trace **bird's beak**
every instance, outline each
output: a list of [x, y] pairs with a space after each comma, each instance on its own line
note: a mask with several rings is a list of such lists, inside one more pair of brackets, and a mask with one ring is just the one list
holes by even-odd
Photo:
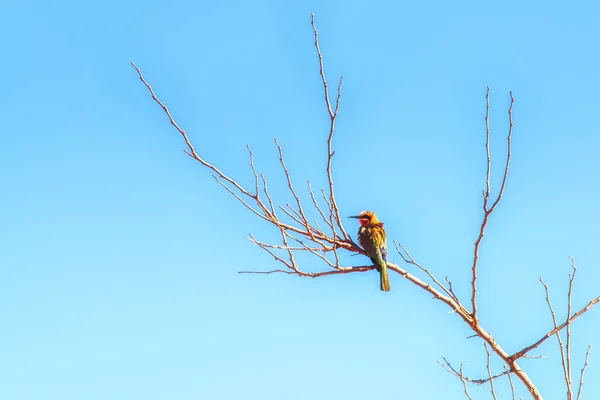
[[361, 217], [359, 216], [349, 216], [346, 218], [353, 218], [358, 219]]

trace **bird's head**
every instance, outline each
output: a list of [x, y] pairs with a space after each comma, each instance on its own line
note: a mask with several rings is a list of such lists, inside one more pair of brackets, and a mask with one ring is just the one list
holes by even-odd
[[358, 219], [361, 226], [367, 226], [371, 224], [378, 224], [379, 222], [374, 212], [370, 211], [364, 211], [359, 214], [359, 215], [355, 216], [351, 216], [347, 218], [354, 218]]

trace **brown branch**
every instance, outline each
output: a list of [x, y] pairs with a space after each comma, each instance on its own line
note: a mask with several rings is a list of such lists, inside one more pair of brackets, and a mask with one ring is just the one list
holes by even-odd
[[491, 365], [491, 356], [490, 352], [486, 343], [484, 341], [484, 347], [486, 351], [487, 357], [487, 368], [490, 386], [492, 396], [494, 400], [497, 400], [493, 381], [494, 377], [492, 375], [491, 368], [490, 363]]
[[304, 213], [299, 196], [296, 193], [293, 187], [290, 174], [288, 170], [284, 161], [283, 152], [281, 147], [276, 138], [274, 141], [278, 149], [280, 163], [285, 173], [288, 184], [288, 188], [289, 188], [292, 194], [295, 199], [298, 206], [299, 217], [301, 218], [302, 222], [308, 233], [312, 236], [311, 230], [307, 219]]
[[375, 268], [372, 266], [361, 266], [359, 267], [347, 267], [334, 270], [330, 271], [316, 272], [312, 273], [308, 273], [300, 271], [296, 272], [297, 271], [283, 270], [279, 269], [268, 271], [238, 271], [239, 274], [265, 274], [282, 273], [301, 276], [306, 277], [315, 278], [324, 276], [344, 274], [358, 272], [364, 272], [373, 270]]
[[331, 248], [314, 249], [310, 248], [301, 240], [294, 237], [292, 237], [295, 241], [302, 245], [305, 249], [309, 251], [316, 256], [321, 259], [328, 265], [333, 268], [338, 269], [340, 269], [339, 262], [336, 257], [336, 264], [334, 264], [330, 261], [322, 254], [316, 251], [321, 251], [323, 252], [333, 250], [335, 253], [335, 247]]
[[[569, 378], [568, 374], [566, 356], [564, 346], [559, 331], [555, 332], [559, 344], [561, 356], [561, 360], [562, 366], [567, 388], [567, 396], [568, 400], [572, 400], [572, 395], [571, 386], [569, 382]], [[540, 276], [540, 281], [545, 289], [546, 296], [546, 300], [550, 310], [552, 316], [554, 327], [557, 328], [557, 322], [555, 313], [550, 299], [548, 287]], [[571, 325], [570, 324], [568, 318], [567, 320], [567, 326]]]
[[334, 229], [330, 222], [325, 215], [318, 203], [315, 196], [313, 191], [309, 180], [307, 183], [308, 189], [311, 196], [311, 198], [315, 207], [321, 216], [324, 221], [329, 225], [332, 230]]
[[[329, 187], [329, 196], [322, 189], [322, 193], [329, 210], [329, 218], [324, 218], [332, 227], [332, 235], [326, 234], [322, 229], [313, 227], [307, 220], [300, 205], [296, 216], [292, 213], [287, 214], [292, 217], [293, 223], [284, 223], [277, 217], [275, 205], [268, 191], [266, 179], [261, 175], [264, 192], [268, 200], [270, 210], [261, 198], [256, 184], [258, 174], [254, 167], [251, 151], [251, 167], [255, 177], [255, 193], [253, 194], [199, 156], [190, 142], [186, 132], [177, 125], [166, 106], [156, 96], [152, 88], [145, 80], [137, 66], [132, 63], [141, 80], [151, 93], [152, 97], [162, 108], [172, 124], [183, 137], [189, 149], [186, 153], [216, 174], [215, 179], [255, 214], [277, 226], [280, 230], [283, 246], [262, 244], [252, 237], [254, 243], [287, 267], [287, 270], [280, 269], [268, 271], [240, 271], [240, 273], [269, 274], [278, 272], [308, 277], [315, 277], [373, 270], [373, 266], [349, 267], [340, 267], [336, 256], [336, 270], [320, 272], [306, 272], [299, 269], [294, 258], [295, 247], [289, 246], [288, 239], [297, 241], [309, 251], [318, 251], [306, 245], [291, 233], [310, 238], [314, 243], [321, 241], [324, 248], [330, 243], [334, 251], [343, 249], [364, 255], [364, 251], [353, 242], [344, 229], [335, 197], [331, 165], [335, 152], [332, 147], [335, 123], [339, 108], [343, 78], [339, 82], [335, 107], [332, 108], [318, 40], [318, 32], [315, 25], [313, 14], [312, 21], [316, 48], [319, 59], [320, 72], [324, 87], [326, 104], [330, 119], [330, 126], [327, 144], [328, 149], [327, 172]], [[493, 337], [479, 325], [476, 316], [476, 268], [479, 244], [484, 234], [485, 224], [501, 198], [505, 186], [510, 158], [510, 143], [512, 131], [512, 101], [509, 113], [511, 120], [508, 141], [508, 158], [503, 183], [498, 197], [491, 208], [484, 206], [485, 216], [475, 254], [473, 291], [473, 314], [469, 313], [460, 303], [453, 291], [446, 288], [430, 275], [445, 294], [394, 264], [389, 264], [387, 268], [396, 272], [447, 305], [468, 324], [475, 334], [483, 339], [490, 347], [507, 365], [512, 373], [519, 378], [528, 389], [535, 400], [541, 400], [540, 394], [525, 372], [521, 370], [516, 361], [498, 345]], [[275, 250], [287, 250], [289, 261], [276, 254]], [[244, 198], [252, 199], [263, 213], [249, 204]], [[337, 236], [335, 230], [336, 224], [339, 228], [342, 236]], [[406, 252], [415, 265], [426, 271]], [[290, 179], [287, 173], [289, 186], [295, 196]], [[459, 372], [462, 377], [462, 364]], [[285, 171], [285, 164], [281, 163]]]
[[469, 400], [473, 400], [472, 399], [468, 391], [467, 385], [465, 380], [464, 379], [462, 374], [463, 370], [463, 363], [461, 363], [460, 370], [460, 378], [463, 385], [463, 387], [465, 394]]
[[450, 292], [452, 296], [455, 301], [460, 302], [458, 298], [453, 289], [452, 282], [450, 281], [448, 276], [446, 276], [445, 279], [449, 286], [448, 289]]
[[485, 229], [491, 215], [501, 200], [507, 180], [511, 157], [511, 142], [513, 126], [512, 112], [514, 101], [512, 91], [510, 92], [511, 102], [508, 112], [509, 116], [509, 130], [507, 140], [507, 156], [505, 170], [500, 190], [498, 195], [492, 206], [488, 208], [489, 197], [491, 190], [491, 167], [490, 138], [489, 113], [490, 109], [490, 103], [489, 99], [490, 91], [489, 85], [486, 94], [486, 114], [485, 118], [486, 128], [486, 142], [485, 142], [487, 158], [486, 189], [483, 194], [483, 206], [484, 216], [481, 225], [478, 237], [475, 243], [474, 250], [474, 254], [472, 268], [472, 294], [471, 298], [472, 308], [472, 313], [475, 323], [478, 323], [477, 312], [477, 269], [479, 258], [479, 248], [485, 234]]
[[509, 171], [510, 164], [511, 158], [511, 143], [513, 127], [514, 125], [512, 112], [513, 112], [514, 97], [512, 91], [509, 92], [511, 100], [508, 112], [509, 118], [509, 130], [507, 138], [507, 156], [503, 178], [500, 190], [498, 196], [496, 200], [490, 209], [490, 213], [494, 210], [500, 201], [503, 195], [505, 188]]
[[[435, 277], [428, 269], [417, 263], [410, 253], [405, 249], [403, 245], [396, 242], [396, 240], [393, 240], [396, 249], [399, 254], [406, 263], [416, 266], [427, 274], [434, 283], [456, 302], [457, 305], [462, 306], [459, 300], [453, 292], [452, 292], [439, 282]], [[408, 258], [406, 258], [402, 252], [403, 251]]]
[[335, 153], [332, 149], [332, 144], [335, 127], [335, 123], [339, 108], [341, 96], [341, 89], [343, 81], [343, 75], [340, 79], [337, 90], [337, 97], [335, 107], [335, 111], [332, 110], [329, 94], [328, 82], [327, 81], [323, 65], [323, 57], [320, 49], [318, 33], [315, 23], [314, 14], [311, 14], [311, 24], [313, 29], [315, 41], [315, 47], [318, 53], [320, 73], [324, 89], [324, 94], [327, 108], [330, 118], [330, 128], [327, 143], [327, 168], [326, 168], [329, 186], [329, 195], [332, 211], [335, 221], [343, 235], [344, 239], [348, 240], [350, 238], [343, 226], [339, 211], [335, 197], [331, 165], [333, 157]]
[[[282, 245], [277, 245], [261, 242], [257, 240], [253, 237], [246, 237], [247, 240], [251, 241], [251, 242], [260, 246], [264, 246], [269, 248], [283, 250], [289, 249]], [[308, 247], [303, 243], [303, 247], [290, 247], [288, 248], [294, 251], [317, 251], [324, 252], [329, 250], [320, 247], [316, 247], [312, 248]], [[295, 240], [299, 241], [300, 240], [290, 235], [289, 237]]]
[[447, 366], [438, 361], [437, 362], [448, 372], [453, 375], [457, 377], [461, 380], [465, 394], [469, 400], [473, 400], [468, 390], [467, 382], [470, 382], [469, 378], [465, 376], [463, 372], [463, 368], [464, 362], [461, 362], [460, 367], [458, 371], [455, 370], [445, 358], [443, 358]]
[[[139, 78], [149, 91], [153, 99], [163, 110], [171, 123], [182, 136], [189, 150], [184, 152], [215, 173], [215, 179], [250, 210], [255, 214], [281, 228], [300, 234], [304, 234], [306, 227], [301, 228], [278, 221], [275, 216], [269, 212], [257, 193], [253, 194], [244, 188], [233, 179], [222, 172], [216, 167], [198, 155], [187, 134], [175, 121], [166, 105], [157, 97], [151, 85], [145, 79], [140, 69], [132, 61], [131, 64], [137, 72]], [[249, 205], [243, 198], [226, 185], [223, 181], [227, 182], [240, 192], [242, 195], [252, 199], [262, 210], [266, 210], [264, 215], [260, 213]], [[338, 242], [338, 246], [347, 249], [354, 249], [356, 246], [350, 241]], [[333, 239], [326, 236], [319, 235], [315, 235], [316, 238], [323, 240], [329, 243], [334, 243]], [[272, 206], [270, 210], [275, 210]]]
[[510, 356], [510, 359], [517, 360], [522, 357], [530, 351], [538, 347], [545, 341], [567, 326], [567, 324], [571, 324], [575, 319], [584, 313], [591, 309], [591, 307], [600, 302], [600, 295], [598, 297], [592, 300], [584, 307], [577, 312], [570, 318], [560, 325], [551, 330], [543, 336], [536, 342], [531, 345], [526, 347]]
[[215, 175], [213, 174], [213, 178], [231, 194], [238, 200], [247, 208], [259, 217], [268, 221], [270, 221], [271, 220], [267, 217], [261, 214], [251, 206], [243, 199], [228, 186]]
[[151, 94], [152, 98], [160, 105], [168, 117], [172, 125], [177, 129], [184, 139], [184, 140], [190, 151], [188, 154], [206, 167], [214, 171], [220, 178], [225, 180], [231, 184], [248, 197], [255, 198], [254, 196], [235, 181], [223, 173], [214, 166], [206, 161], [197, 154], [194, 147], [190, 141], [186, 133], [175, 121], [166, 105], [161, 102], [155, 94], [153, 88], [147, 82], [143, 76], [141, 70], [132, 61], [131, 64], [138, 74], [139, 78], [147, 88]]
[[[491, 380], [501, 377], [508, 374], [508, 372], [503, 372], [492, 376], [490, 370], [488, 378], [474, 379], [467, 376], [463, 374], [463, 377], [467, 382], [472, 383], [477, 385], [481, 385], [490, 381]], [[437, 362], [449, 372], [454, 375], [458, 376], [460, 373], [460, 371], [457, 371], [449, 362], [445, 357], [442, 357], [446, 366], [439, 362], [439, 359]]]
[[[572, 400], [572, 387], [571, 360], [571, 325], [572, 324], [568, 323], [566, 329], [567, 333], [566, 346], [566, 353], [567, 357], [566, 359], [567, 369], [565, 378], [566, 378], [567, 385], [569, 388], [569, 395], [568, 400]], [[573, 283], [577, 270], [576, 266], [575, 261], [572, 257], [569, 257], [571, 261], [572, 265], [573, 273], [569, 275], [569, 284], [567, 306], [567, 319], [571, 318], [572, 300], [572, 295]]]
[[584, 375], [588, 365], [588, 360], [592, 345], [590, 344], [586, 352], [585, 361], [584, 365], [582, 368], [580, 378], [578, 391], [577, 398], [576, 400], [580, 400], [580, 398], [584, 381]]
[[516, 400], [515, 389], [510, 372], [509, 371], [506, 366], [503, 366], [508, 376], [509, 382], [511, 388], [512, 396], [512, 400]]

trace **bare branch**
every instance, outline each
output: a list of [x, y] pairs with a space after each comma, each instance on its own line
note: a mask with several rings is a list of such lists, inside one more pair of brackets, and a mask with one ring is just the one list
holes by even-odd
[[330, 117], [330, 127], [327, 144], [327, 168], [326, 168], [329, 186], [329, 198], [331, 203], [332, 213], [334, 214], [335, 220], [343, 236], [347, 241], [350, 238], [344, 228], [340, 216], [339, 211], [335, 197], [331, 166], [332, 160], [335, 153], [332, 148], [332, 144], [335, 127], [335, 121], [338, 113], [341, 96], [341, 89], [343, 81], [343, 75], [340, 79], [337, 90], [337, 98], [334, 112], [332, 109], [329, 93], [328, 83], [325, 74], [323, 64], [323, 57], [320, 49], [318, 33], [315, 23], [314, 14], [311, 14], [311, 26], [312, 24], [315, 40], [315, 48], [316, 48], [319, 60], [320, 74], [322, 79], [327, 110]]
[[488, 204], [491, 188], [491, 156], [489, 144], [490, 140], [489, 114], [490, 108], [489, 96], [490, 94], [490, 87], [488, 86], [486, 94], [486, 144], [487, 163], [486, 184], [486, 189], [484, 192], [483, 206], [484, 216], [481, 225], [478, 237], [475, 243], [472, 270], [472, 313], [475, 323], [478, 323], [477, 312], [477, 269], [479, 257], [479, 248], [485, 234], [485, 230], [490, 216], [500, 201], [504, 192], [505, 187], [508, 175], [511, 157], [511, 142], [513, 126], [512, 113], [514, 98], [512, 92], [510, 92], [511, 102], [508, 112], [510, 125], [507, 140], [507, 156], [505, 170], [501, 187], [498, 195], [492, 206], [488, 208]]
[[150, 92], [152, 97], [162, 108], [168, 117], [172, 125], [177, 129], [184, 139], [190, 151], [188, 154], [202, 164], [215, 172], [221, 179], [225, 180], [237, 188], [240, 192], [249, 197], [254, 198], [255, 197], [235, 181], [223, 173], [214, 166], [207, 162], [197, 154], [185, 131], [176, 123], [166, 105], [163, 104], [157, 97], [154, 92], [152, 87], [147, 82], [143, 76], [141, 70], [132, 61], [131, 64], [137, 72], [140, 79]]
[[311, 198], [315, 207], [321, 216], [324, 221], [329, 225], [331, 229], [335, 229], [334, 228], [329, 221], [320, 207], [317, 201], [311, 186], [310, 181], [307, 181], [307, 184], [309, 192], [311, 196]]
[[591, 309], [591, 307], [600, 302], [600, 295], [598, 297], [592, 300], [584, 307], [577, 312], [570, 318], [562, 324], [558, 326], [551, 330], [543, 336], [536, 342], [531, 345], [526, 347], [521, 350], [510, 356], [511, 359], [516, 360], [523, 357], [530, 351], [540, 346], [542, 343], [567, 326], [567, 324], [571, 324], [575, 319], [584, 313]]
[[582, 367], [580, 378], [578, 391], [577, 398], [576, 400], [580, 400], [580, 398], [584, 381], [584, 375], [588, 365], [588, 360], [592, 345], [590, 344], [586, 352], [585, 361], [583, 368]]
[[490, 363], [491, 365], [491, 355], [487, 345], [488, 344], [484, 342], [484, 347], [486, 351], [487, 357], [487, 368], [490, 386], [492, 396], [494, 400], [498, 400], [497, 399], [493, 382], [494, 377], [492, 375], [491, 368]]
[[[572, 387], [571, 360], [571, 325], [572, 324], [568, 323], [566, 329], [567, 333], [566, 346], [566, 361], [567, 369], [565, 378], [570, 392], [569, 400], [571, 400], [572, 396]], [[572, 265], [573, 273], [569, 275], [568, 303], [567, 306], [567, 319], [571, 318], [572, 299], [572, 295], [573, 283], [577, 270], [576, 266], [575, 261], [572, 257], [569, 257], [571, 261]]]
[[472, 399], [468, 391], [467, 385], [465, 380], [463, 377], [463, 364], [465, 363], [461, 363], [459, 373], [460, 371], [460, 378], [463, 385], [463, 387], [465, 394], [469, 400], [473, 400]]
[[449, 362], [445, 357], [441, 357], [444, 361], [445, 365], [438, 360], [437, 363], [441, 365], [447, 371], [453, 375], [458, 376], [462, 375], [462, 378], [467, 382], [479, 385], [489, 382], [492, 380], [503, 376], [509, 374], [509, 372], [504, 372], [491, 376], [491, 370], [487, 378], [473, 379], [461, 373], [463, 371], [456, 370]]
[[[261, 242], [252, 237], [246, 237], [246, 239], [257, 245], [266, 247], [274, 249], [285, 250], [290, 249], [294, 251], [318, 251], [323, 252], [328, 250], [321, 247], [316, 247], [312, 248], [308, 247], [302, 243], [304, 247], [286, 247], [283, 245], [277, 245]], [[295, 240], [299, 241], [300, 240], [290, 235], [288, 236]]]
[[[564, 346], [559, 331], [555, 332], [559, 344], [561, 355], [561, 360], [565, 379], [567, 388], [567, 396], [568, 400], [572, 400], [572, 395], [571, 386], [569, 380], [567, 365], [567, 356], [565, 352]], [[546, 299], [552, 316], [554, 327], [557, 328], [557, 322], [555, 313], [550, 299], [548, 287], [540, 276], [540, 281], [545, 289], [546, 295]], [[570, 324], [567, 318], [567, 326], [571, 325]]]
[[288, 184], [288, 188], [289, 188], [292, 194], [295, 199], [298, 206], [299, 217], [300, 217], [308, 233], [311, 234], [311, 230], [307, 219], [304, 213], [299, 196], [298, 196], [293, 187], [290, 174], [286, 166], [283, 155], [282, 149], [277, 140], [278, 139], [273, 139], [278, 149], [280, 163], [285, 173]]
[[[288, 268], [265, 271], [239, 271], [245, 274], [263, 274], [282, 273], [308, 277], [316, 277], [374, 270], [374, 266], [342, 267], [337, 253], [340, 248], [364, 255], [364, 251], [355, 244], [344, 229], [335, 197], [332, 173], [333, 145], [335, 122], [339, 109], [343, 76], [339, 81], [335, 103], [333, 108], [325, 75], [317, 28], [312, 14], [311, 22], [313, 29], [327, 109], [330, 119], [327, 147], [327, 160], [328, 194], [322, 188], [322, 193], [329, 212], [329, 216], [320, 207], [308, 181], [308, 186], [314, 206], [332, 231], [322, 230], [317, 222], [311, 224], [306, 217], [299, 197], [293, 187], [289, 172], [284, 162], [281, 146], [275, 141], [279, 151], [281, 165], [285, 172], [289, 187], [298, 205], [298, 210], [288, 205], [289, 209], [279, 206], [292, 220], [283, 223], [276, 214], [276, 207], [268, 191], [266, 178], [260, 173], [263, 183], [263, 190], [269, 205], [261, 199], [259, 176], [255, 168], [252, 151], [249, 147], [251, 169], [254, 175], [254, 194], [247, 190], [198, 155], [188, 138], [187, 133], [177, 125], [166, 106], [156, 97], [152, 88], [145, 80], [137, 66], [132, 63], [141, 80], [151, 93], [152, 97], [162, 108], [172, 124], [183, 137], [189, 149], [186, 153], [214, 172], [215, 179], [256, 215], [278, 227], [283, 244], [272, 244], [260, 242], [250, 235], [250, 240]], [[528, 357], [526, 353], [541, 344], [547, 337], [542, 338], [533, 345], [512, 356], [505, 352], [490, 334], [479, 325], [477, 315], [477, 269], [479, 257], [479, 248], [484, 236], [489, 217], [501, 200], [506, 184], [511, 159], [512, 111], [514, 100], [512, 93], [509, 111], [510, 125], [507, 142], [507, 157], [504, 175], [498, 196], [490, 207], [491, 183], [491, 165], [489, 109], [489, 86], [486, 96], [486, 153], [487, 157], [486, 186], [484, 193], [484, 216], [475, 246], [472, 270], [472, 313], [465, 309], [454, 292], [451, 281], [446, 277], [448, 288], [437, 280], [430, 271], [419, 264], [401, 245], [396, 247], [404, 262], [416, 266], [426, 273], [434, 283], [435, 288], [391, 262], [388, 267], [450, 307], [452, 313], [457, 313], [476, 335], [484, 340], [488, 359], [488, 379], [472, 380], [464, 376], [462, 362], [459, 371], [447, 366], [460, 378], [468, 398], [467, 382], [480, 383], [490, 382], [491, 393], [496, 397], [493, 379], [507, 374], [515, 397], [511, 375], [514, 374], [523, 382], [535, 400], [541, 400], [541, 396], [533, 383], [516, 362], [519, 357]], [[307, 251], [313, 253], [334, 270], [308, 273], [299, 269], [294, 257], [294, 251]], [[569, 310], [566, 323], [558, 327], [553, 310], [554, 328], [547, 336], [557, 334], [562, 328], [567, 327], [567, 355], [570, 355], [570, 325], [572, 321], [599, 301], [600, 297], [590, 302], [587, 307], [571, 316], [571, 288], [569, 294]], [[507, 364], [503, 373], [492, 376], [490, 362], [492, 350]], [[327, 256], [327, 251], [334, 251], [335, 265]], [[566, 362], [570, 383], [570, 356]], [[289, 257], [279, 256], [285, 250]], [[586, 364], [582, 371], [582, 380], [587, 361], [586, 353]], [[300, 248], [290, 241], [300, 243]]]
[[296, 275], [300, 276], [305, 277], [315, 278], [324, 276], [345, 274], [349, 273], [370, 271], [374, 269], [372, 266], [361, 266], [359, 267], [347, 267], [334, 270], [328, 271], [309, 273], [298, 271], [280, 270], [280, 269], [268, 271], [238, 271], [239, 274], [265, 274], [282, 273]]
[[512, 116], [514, 101], [513, 92], [511, 91], [509, 92], [511, 100], [510, 106], [508, 111], [509, 119], [509, 130], [507, 138], [507, 156], [503, 178], [500, 190], [498, 196], [496, 200], [490, 209], [490, 213], [494, 210], [500, 201], [503, 195], [505, 188], [509, 171], [510, 164], [511, 158], [511, 142], [514, 123], [513, 120], [513, 114]]
[[451, 294], [455, 301], [460, 302], [457, 296], [454, 292], [453, 289], [452, 282], [450, 281], [448, 276], [445, 277], [447, 284], [448, 282], [449, 287], [448, 288]]
[[463, 373], [463, 368], [464, 362], [461, 362], [460, 367], [458, 371], [454, 369], [446, 359], [442, 356], [446, 365], [442, 364], [439, 360], [437, 362], [448, 372], [453, 375], [457, 377], [461, 380], [465, 394], [469, 400], [473, 400], [468, 390], [467, 383], [468, 381], [471, 382]]
[[486, 134], [486, 140], [485, 144], [487, 157], [486, 184], [486, 190], [484, 194], [484, 211], [488, 210], [487, 209], [487, 201], [488, 201], [491, 189], [491, 164], [490, 141], [490, 127], [489, 123], [490, 109], [490, 104], [489, 97], [491, 88], [488, 85], [486, 93], [486, 112], [485, 116]]
[[504, 368], [506, 373], [507, 373], [509, 381], [509, 383], [511, 387], [512, 396], [512, 400], [516, 400], [515, 389], [510, 372], [509, 371], [505, 365]]
[[269, 221], [270, 219], [261, 214], [251, 206], [228, 186], [215, 175], [213, 174], [213, 178], [222, 186], [228, 191], [247, 208], [255, 214], [263, 219]]
[[[416, 266], [426, 273], [434, 283], [456, 302], [456, 304], [461, 306], [460, 302], [453, 292], [449, 290], [437, 280], [429, 270], [416, 262], [409, 252], [400, 244], [393, 240], [393, 242], [397, 251], [401, 256], [406, 263], [411, 264]], [[402, 250], [406, 254], [408, 258], [403, 255]]]

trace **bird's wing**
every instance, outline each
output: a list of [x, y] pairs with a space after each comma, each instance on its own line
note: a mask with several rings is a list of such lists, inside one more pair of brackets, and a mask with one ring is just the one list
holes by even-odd
[[379, 242], [380, 244], [379, 249], [381, 253], [383, 260], [387, 261], [387, 236], [385, 231], [383, 228], [383, 223], [382, 223], [379, 230], [380, 234], [380, 238]]
[[387, 248], [384, 242], [384, 245], [380, 246], [379, 249], [381, 253], [383, 260], [387, 262]]

